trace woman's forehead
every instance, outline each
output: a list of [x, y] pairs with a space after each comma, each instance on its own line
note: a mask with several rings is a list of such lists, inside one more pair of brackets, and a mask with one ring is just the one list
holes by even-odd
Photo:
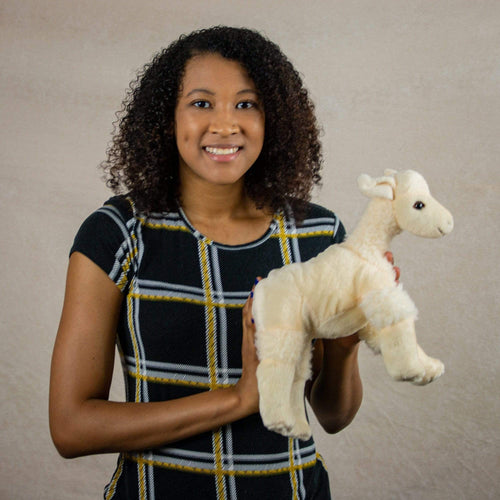
[[238, 61], [227, 59], [218, 54], [209, 53], [196, 55], [189, 59], [186, 64], [181, 87], [184, 93], [188, 93], [196, 88], [205, 89], [213, 91], [222, 86], [231, 86], [238, 89], [238, 91], [246, 90], [257, 92], [256, 86], [246, 70]]

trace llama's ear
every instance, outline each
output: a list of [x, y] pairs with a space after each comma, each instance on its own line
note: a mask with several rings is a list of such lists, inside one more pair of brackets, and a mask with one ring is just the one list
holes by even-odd
[[384, 175], [386, 176], [390, 176], [395, 177], [398, 172], [396, 170], [392, 169], [385, 169], [384, 171]]
[[367, 174], [363, 174], [358, 177], [358, 186], [361, 192], [366, 196], [370, 198], [383, 198], [391, 200], [394, 200], [395, 179], [391, 176], [385, 176], [377, 178], [373, 178]]

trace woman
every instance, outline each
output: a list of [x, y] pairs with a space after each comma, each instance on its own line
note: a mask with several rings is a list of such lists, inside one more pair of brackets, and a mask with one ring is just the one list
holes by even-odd
[[[329, 498], [328, 478], [312, 442], [287, 439], [264, 428], [258, 412], [258, 394], [255, 373], [257, 362], [249, 294], [256, 276], [266, 276], [271, 269], [293, 261], [307, 260], [331, 244], [344, 240], [344, 228], [333, 213], [308, 203], [312, 187], [320, 181], [321, 152], [313, 106], [297, 72], [276, 45], [252, 30], [217, 27], [183, 36], [160, 53], [144, 69], [129, 93], [104, 167], [115, 196], [85, 221], [76, 237], [70, 258], [63, 312], [53, 354], [50, 396], [50, 421], [53, 440], [62, 457], [72, 457], [95, 453], [120, 452], [117, 468], [105, 491], [105, 498]], [[320, 423], [332, 434], [349, 424], [361, 404], [362, 390], [357, 361], [358, 339], [356, 335], [345, 339], [316, 341], [313, 359], [313, 376], [305, 392]], [[125, 371], [127, 402], [108, 401], [116, 341]]]

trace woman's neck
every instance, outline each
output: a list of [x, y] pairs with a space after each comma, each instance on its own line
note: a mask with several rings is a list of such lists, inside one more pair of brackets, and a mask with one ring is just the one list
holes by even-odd
[[248, 200], [243, 187], [229, 186], [213, 186], [204, 189], [200, 186], [189, 186], [189, 188], [183, 188], [181, 184], [181, 190], [180, 203], [185, 213], [189, 215], [191, 219], [199, 218], [209, 220], [215, 218], [229, 219], [234, 217], [237, 213], [247, 210]]
[[237, 245], [249, 243], [259, 238], [268, 230], [273, 214], [268, 210], [258, 209], [253, 201], [246, 194], [242, 182], [241, 185], [221, 186], [210, 186], [210, 188], [201, 189], [197, 186], [190, 185], [188, 189], [181, 189], [180, 205], [193, 227], [210, 240], [229, 245]]

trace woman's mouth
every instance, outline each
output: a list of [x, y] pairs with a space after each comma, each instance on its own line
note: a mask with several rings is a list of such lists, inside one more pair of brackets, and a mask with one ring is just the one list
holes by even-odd
[[242, 148], [238, 146], [225, 147], [211, 146], [206, 146], [202, 148], [208, 155], [212, 160], [219, 161], [230, 161], [237, 157], [239, 152]]
[[241, 148], [237, 147], [231, 147], [227, 148], [215, 147], [206, 146], [204, 150], [211, 154], [220, 155], [230, 155], [235, 153]]

